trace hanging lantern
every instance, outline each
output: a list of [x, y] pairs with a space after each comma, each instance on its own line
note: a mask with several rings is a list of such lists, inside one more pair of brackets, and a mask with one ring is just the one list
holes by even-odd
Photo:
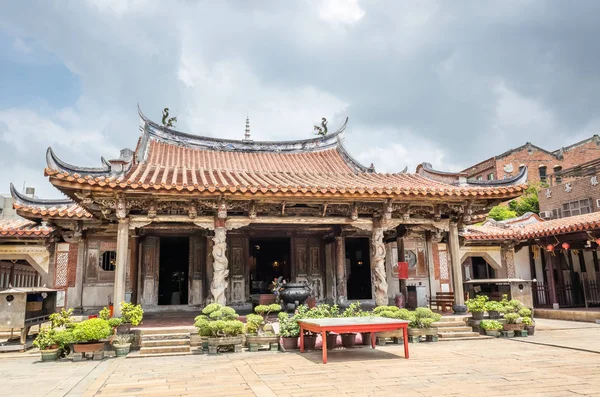
[[552, 252], [554, 249], [554, 245], [550, 244], [549, 243], [546, 247], [547, 251]]
[[600, 238], [598, 238], [595, 240], [596, 244], [600, 246]]
[[566, 242], [563, 242], [565, 243], [561, 243], [563, 244], [561, 245], [564, 250], [568, 250], [570, 248], [570, 244]]

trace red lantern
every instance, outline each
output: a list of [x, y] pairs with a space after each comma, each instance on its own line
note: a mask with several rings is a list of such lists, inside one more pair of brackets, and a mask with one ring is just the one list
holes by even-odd
[[565, 243], [561, 243], [563, 244], [561, 245], [564, 250], [568, 250], [570, 248], [570, 244], [566, 242], [563, 242]]
[[398, 262], [398, 278], [401, 279], [408, 279], [408, 262]]
[[596, 244], [600, 246], [600, 238], [598, 238], [595, 240]]
[[547, 251], [552, 252], [554, 249], [554, 245], [550, 244], [549, 243], [546, 247]]

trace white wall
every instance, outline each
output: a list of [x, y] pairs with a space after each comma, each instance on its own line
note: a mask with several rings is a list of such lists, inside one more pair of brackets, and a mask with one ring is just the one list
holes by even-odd
[[529, 247], [523, 247], [522, 249], [515, 253], [514, 257], [516, 277], [526, 280], [530, 280], [536, 276], [532, 277], [531, 273], [529, 255]]

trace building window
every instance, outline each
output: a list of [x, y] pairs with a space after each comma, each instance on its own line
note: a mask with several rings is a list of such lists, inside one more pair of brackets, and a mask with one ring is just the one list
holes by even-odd
[[560, 208], [557, 208], [552, 210], [552, 219], [557, 219], [562, 217], [562, 216]]
[[547, 167], [545, 166], [539, 166], [539, 177], [541, 182], [546, 182], [547, 180]]
[[477, 180], [479, 181], [483, 180], [483, 177], [481, 176], [477, 176]]
[[115, 269], [116, 257], [116, 251], [107, 251], [103, 252], [100, 258], [99, 264], [101, 268], [105, 271], [114, 271]]
[[487, 180], [494, 180], [494, 173], [489, 173], [487, 176]]
[[[555, 165], [553, 168], [553, 170], [555, 174], [561, 171], [562, 170], [562, 166], [558, 165]], [[562, 176], [560, 175], [555, 175], [555, 182], [558, 184], [562, 183]]]
[[586, 199], [582, 200], [578, 200], [562, 204], [562, 216], [565, 217], [573, 216], [577, 215], [586, 214], [591, 212], [590, 203], [590, 199]]

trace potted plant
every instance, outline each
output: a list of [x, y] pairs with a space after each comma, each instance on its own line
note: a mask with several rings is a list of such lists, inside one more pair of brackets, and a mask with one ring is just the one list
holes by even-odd
[[257, 351], [260, 345], [269, 344], [271, 349], [276, 351], [278, 347], [279, 337], [273, 330], [272, 324], [269, 319], [269, 314], [273, 312], [279, 312], [281, 308], [280, 304], [275, 303], [270, 305], [259, 305], [254, 308], [256, 314], [249, 314], [246, 318], [246, 342], [252, 351]]
[[102, 351], [105, 343], [100, 341], [111, 336], [112, 330], [107, 321], [100, 318], [92, 318], [76, 324], [72, 331], [75, 343], [74, 346], [74, 351], [77, 353], [81, 353]]
[[503, 328], [503, 326], [499, 321], [495, 320], [482, 320], [479, 326], [485, 330], [486, 335], [491, 336], [497, 337], [500, 336], [500, 332]]
[[[361, 306], [359, 302], [353, 302], [342, 312], [341, 316], [346, 318], [351, 317], [359, 317], [363, 316], [363, 312]], [[342, 346], [347, 347], [354, 347], [356, 338], [356, 333], [342, 333], [341, 336]]]
[[298, 338], [300, 334], [300, 329], [295, 315], [291, 317], [285, 312], [281, 312], [278, 314], [279, 328], [279, 333], [281, 337], [281, 343], [284, 350], [293, 350], [298, 348]]
[[468, 311], [472, 313], [472, 320], [482, 320], [484, 315], [485, 310], [485, 305], [489, 298], [485, 295], [479, 295], [472, 299], [468, 299], [465, 303], [467, 307]]
[[[294, 316], [295, 319], [298, 320], [306, 318], [318, 318], [322, 313], [317, 312], [316, 308], [310, 308], [305, 304], [304, 304], [297, 307]], [[314, 350], [316, 343], [317, 335], [309, 331], [304, 331], [304, 337], [303, 335], [304, 343], [304, 350]]]
[[521, 318], [520, 318], [518, 313], [507, 313], [503, 316], [506, 322], [503, 326], [503, 328], [506, 333], [505, 335], [509, 337], [513, 337], [515, 331], [523, 329], [523, 324], [520, 323]]
[[144, 312], [141, 305], [135, 305], [131, 303], [125, 302], [121, 302], [120, 304], [122, 324], [117, 327], [117, 333], [122, 333], [126, 334], [130, 333], [131, 326], [135, 326], [139, 325], [142, 321]]
[[408, 326], [408, 334], [415, 342], [422, 336], [437, 336], [437, 328], [431, 326], [432, 324], [440, 320], [442, 316], [439, 314], [433, 312], [428, 308], [420, 307], [410, 314], [413, 316], [409, 319], [410, 322]]
[[131, 343], [131, 339], [132, 335], [128, 334], [117, 334], [114, 338], [112, 343], [117, 357], [125, 357], [130, 351]]
[[535, 329], [535, 324], [533, 320], [529, 317], [522, 317], [521, 322], [525, 328], [523, 329], [527, 331], [527, 335], [530, 336], [534, 335]]
[[501, 313], [504, 313], [504, 306], [501, 302], [492, 300], [490, 300], [485, 302], [484, 307], [488, 314], [490, 319], [499, 319]]
[[209, 354], [215, 354], [219, 351], [233, 348], [235, 352], [241, 352], [242, 336], [244, 329], [244, 323], [238, 320], [238, 315], [233, 308], [227, 307], [217, 303], [213, 303], [206, 306], [202, 311], [202, 315], [196, 318], [195, 326], [198, 328], [201, 336], [204, 332], [207, 336]]
[[57, 361], [59, 354], [59, 347], [58, 343], [56, 339], [56, 330], [47, 327], [41, 329], [33, 342], [33, 346], [40, 350], [41, 356], [42, 361]]
[[[403, 320], [412, 321], [414, 315], [407, 309], [403, 308], [401, 309], [396, 306], [378, 306], [373, 311], [371, 315], [382, 317], [397, 319]], [[382, 332], [375, 333], [378, 338], [393, 338], [397, 343], [401, 337], [403, 339], [403, 333], [402, 329], [394, 331]], [[370, 332], [361, 334], [364, 346], [370, 344]]]
[[[310, 309], [316, 314], [316, 318], [334, 318], [339, 317], [339, 308], [336, 304], [332, 305], [326, 304], [322, 304]], [[336, 347], [337, 343], [338, 334], [333, 332], [328, 331], [326, 334], [326, 338], [327, 348], [332, 349]]]

